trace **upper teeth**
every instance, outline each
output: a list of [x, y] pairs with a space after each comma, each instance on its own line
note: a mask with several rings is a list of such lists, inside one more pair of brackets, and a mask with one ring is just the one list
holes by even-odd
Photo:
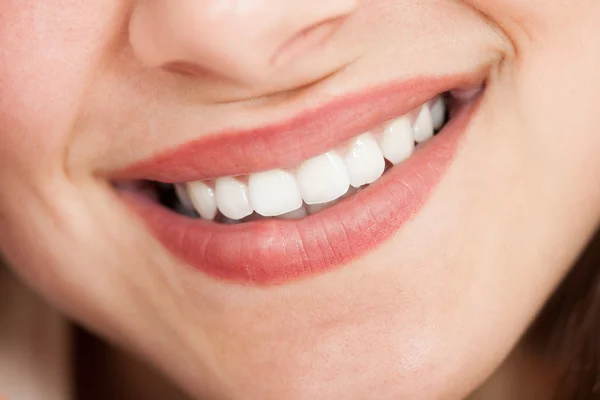
[[417, 110], [389, 122], [379, 131], [367, 132], [353, 139], [340, 148], [334, 149], [305, 161], [294, 171], [287, 171], [279, 169], [256, 173], [241, 177], [222, 177], [209, 182], [192, 182], [178, 187], [177, 193], [186, 208], [192, 206], [201, 217], [208, 220], [214, 219], [219, 211], [226, 217], [232, 220], [240, 220], [254, 213], [267, 217], [298, 218], [321, 209], [342, 197], [352, 188], [357, 188], [372, 183], [382, 175], [385, 169], [385, 159], [395, 165], [405, 160], [413, 154], [415, 142], [420, 143], [432, 137], [435, 131], [443, 127], [446, 111], [443, 98], [439, 97], [421, 107], [413, 123], [409, 122]]
[[265, 216], [279, 216], [298, 209], [302, 206], [302, 199], [299, 186], [296, 179], [292, 173], [282, 170], [273, 170], [254, 174], [249, 177], [250, 198], [249, 198], [254, 210], [259, 214]]

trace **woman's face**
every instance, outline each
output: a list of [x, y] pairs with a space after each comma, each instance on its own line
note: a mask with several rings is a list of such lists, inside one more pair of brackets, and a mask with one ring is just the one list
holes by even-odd
[[[600, 217], [600, 135], [596, 97], [600, 90], [600, 48], [596, 41], [600, 2], [592, 0], [423, 0], [301, 0], [99, 0], [0, 1], [0, 244], [3, 255], [30, 284], [72, 316], [151, 360], [190, 392], [201, 398], [264, 399], [462, 398], [496, 368], [516, 342], [586, 242]], [[425, 141], [443, 121], [438, 95], [444, 93], [451, 117], [436, 136]]]

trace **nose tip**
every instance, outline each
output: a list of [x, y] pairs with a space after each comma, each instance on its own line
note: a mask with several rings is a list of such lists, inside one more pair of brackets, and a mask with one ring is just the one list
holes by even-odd
[[358, 0], [326, 0], [322, 1], [298, 0], [144, 0], [135, 7], [131, 17], [129, 29], [130, 42], [136, 55], [144, 64], [154, 67], [175, 66], [189, 73], [200, 73], [205, 70], [235, 80], [251, 83], [266, 79], [277, 70], [306, 54], [324, 42], [341, 22], [356, 10]]

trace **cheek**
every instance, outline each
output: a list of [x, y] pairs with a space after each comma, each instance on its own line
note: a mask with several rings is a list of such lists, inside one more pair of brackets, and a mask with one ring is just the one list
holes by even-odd
[[553, 32], [559, 32], [567, 26], [574, 26], [582, 16], [589, 15], [592, 11], [598, 18], [598, 7], [599, 3], [592, 0], [570, 0], [566, 1], [560, 0], [466, 0], [466, 2], [485, 16], [497, 27], [507, 35], [517, 49], [525, 45], [539, 45], [538, 39]]
[[[495, 125], [519, 132], [515, 146], [527, 146], [527, 162], [523, 168], [537, 169], [536, 173], [547, 178], [549, 194], [555, 187], [562, 178], [571, 190], [555, 194], [555, 198], [570, 197], [574, 199], [584, 196], [591, 199], [597, 187], [597, 177], [600, 172], [600, 160], [597, 156], [597, 150], [600, 145], [600, 128], [596, 116], [600, 108], [596, 99], [600, 88], [600, 46], [592, 38], [597, 36], [597, 28], [600, 17], [600, 2], [585, 0], [467, 0], [471, 5], [478, 8], [503, 30], [514, 46], [515, 52], [509, 55], [503, 71], [505, 79], [498, 83], [502, 88], [496, 92], [499, 101], [497, 107], [504, 115], [497, 114]], [[598, 206], [587, 205], [595, 212]]]
[[65, 234], [65, 218], [59, 218], [63, 209], [72, 214], [85, 215], [71, 207], [57, 207], [64, 199], [77, 198], [65, 177], [64, 160], [68, 154], [74, 125], [87, 89], [93, 80], [101, 62], [117, 39], [126, 13], [121, 0], [30, 0], [0, 1], [0, 186], [0, 253], [30, 276], [50, 275], [59, 267], [51, 265], [52, 255], [47, 249], [58, 248]]
[[[0, 127], [0, 167], [13, 171], [19, 166], [33, 172], [52, 169], [68, 144], [70, 131], [86, 88], [113, 35], [118, 31], [119, 16], [125, 14], [121, 2], [109, 0], [100, 2], [90, 1], [50, 0], [41, 2], [36, 0], [23, 0], [16, 2], [0, 2], [0, 21], [11, 21], [0, 25]], [[30, 163], [33, 158], [37, 163]]]

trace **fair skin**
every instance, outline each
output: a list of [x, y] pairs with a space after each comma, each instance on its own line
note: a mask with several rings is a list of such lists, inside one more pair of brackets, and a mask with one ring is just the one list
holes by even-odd
[[[161, 370], [194, 397], [212, 399], [332, 399], [464, 398], [498, 368], [586, 243], [600, 220], [599, 156], [600, 136], [596, 134], [596, 95], [600, 90], [600, 49], [594, 42], [600, 6], [595, 0], [488, 0], [262, 1], [110, 0], [106, 1], [24, 0], [0, 3], [0, 133], [3, 145], [0, 149], [0, 251], [23, 278], [54, 305], [116, 343], [132, 349]], [[418, 212], [374, 247], [325, 271], [279, 283], [228, 280], [194, 267], [166, 247], [111, 184], [122, 169], [193, 140], [217, 136], [233, 125], [242, 130], [278, 123], [345, 94], [416, 76], [484, 75], [486, 87], [478, 106], [460, 134], [462, 139], [448, 169]]]
[[25, 400], [47, 399], [52, 400], [68, 400], [70, 381], [69, 374], [71, 350], [69, 344], [70, 335], [67, 321], [55, 310], [50, 309], [41, 299], [29, 290], [4, 268], [0, 265], [0, 291], [2, 295], [2, 304], [0, 308], [0, 324], [3, 328], [0, 333], [0, 399], [8, 399], [17, 398]]

